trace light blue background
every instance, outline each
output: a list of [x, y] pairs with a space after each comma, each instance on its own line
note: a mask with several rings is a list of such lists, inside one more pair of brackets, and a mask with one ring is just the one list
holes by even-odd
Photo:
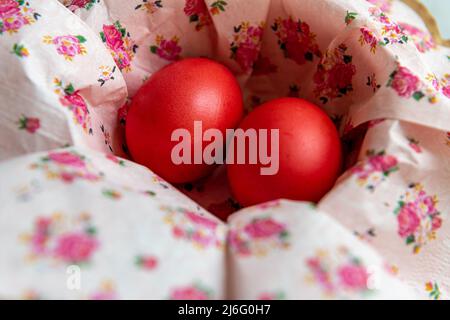
[[422, 3], [427, 6], [436, 19], [441, 33], [442, 37], [448, 39], [450, 38], [450, 0], [421, 0]]

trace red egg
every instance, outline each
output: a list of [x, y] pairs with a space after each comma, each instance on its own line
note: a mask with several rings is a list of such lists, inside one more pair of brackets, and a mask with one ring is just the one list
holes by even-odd
[[[170, 64], [152, 75], [136, 94], [132, 101], [126, 121], [126, 139], [128, 148], [134, 161], [146, 166], [167, 181], [173, 183], [182, 183], [196, 180], [208, 174], [214, 168], [203, 161], [195, 165], [194, 152], [194, 121], [201, 121], [203, 132], [210, 128], [219, 129], [225, 136], [225, 130], [237, 126], [243, 114], [242, 94], [238, 82], [230, 71], [224, 66], [214, 61], [203, 58], [189, 58]], [[191, 138], [191, 163], [175, 164], [172, 158], [172, 150], [180, 141], [172, 141], [172, 133], [177, 129], [182, 129], [189, 131]], [[204, 148], [207, 143], [202, 142], [200, 148]]]
[[[296, 98], [281, 98], [267, 102], [257, 108], [244, 119], [239, 127], [246, 132], [250, 129], [254, 129], [258, 132], [262, 129], [268, 129], [268, 154], [272, 160], [263, 165], [258, 157], [257, 164], [251, 164], [248, 155], [250, 148], [249, 139], [245, 140], [246, 164], [237, 164], [237, 155], [239, 151], [236, 142], [234, 148], [229, 149], [229, 159], [234, 159], [233, 164], [227, 163], [228, 178], [232, 192], [238, 202], [242, 205], [247, 206], [281, 198], [316, 202], [332, 188], [339, 173], [341, 165], [341, 147], [338, 133], [334, 125], [325, 112], [313, 104], [305, 100]], [[278, 139], [279, 145], [278, 160], [278, 169], [275, 173], [275, 167], [276, 151], [275, 144]], [[261, 168], [267, 168], [271, 167], [274, 174], [266, 175], [261, 174]], [[271, 129], [278, 129], [279, 138], [274, 140], [270, 143], [274, 134]], [[258, 153], [264, 136], [258, 135]], [[234, 157], [230, 155], [231, 150], [235, 152]]]

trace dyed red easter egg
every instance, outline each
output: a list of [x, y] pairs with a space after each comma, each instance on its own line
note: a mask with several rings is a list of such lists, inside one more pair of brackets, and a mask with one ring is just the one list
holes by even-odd
[[[194, 160], [194, 121], [201, 121], [203, 131], [212, 128], [219, 129], [225, 137], [225, 130], [237, 126], [243, 114], [242, 94], [238, 82], [230, 71], [224, 66], [211, 60], [203, 58], [189, 58], [170, 64], [152, 75], [138, 91], [132, 100], [126, 121], [126, 140], [129, 151], [134, 161], [146, 166], [167, 181], [173, 183], [182, 183], [196, 180], [208, 174], [214, 167], [202, 161], [197, 165]], [[180, 141], [172, 141], [172, 134], [175, 129], [185, 128], [191, 134], [191, 164], [175, 164], [171, 155], [173, 149]], [[200, 142], [202, 149], [208, 143]]]
[[[242, 205], [247, 206], [281, 198], [316, 202], [332, 188], [339, 173], [341, 165], [341, 145], [337, 130], [325, 112], [313, 104], [305, 100], [296, 98], [280, 98], [268, 102], [258, 107], [243, 120], [239, 127], [245, 131], [249, 129], [256, 129], [257, 133], [261, 129], [267, 129], [268, 154], [272, 164], [262, 165], [259, 157], [256, 164], [249, 164], [249, 139], [245, 140], [246, 164], [237, 164], [238, 144], [228, 150], [230, 159], [234, 158], [234, 164], [227, 163], [227, 173], [232, 192], [238, 202]], [[278, 170], [272, 175], [261, 175], [261, 168], [270, 166], [273, 174], [276, 168], [273, 164], [276, 158], [275, 144], [277, 140], [279, 143]], [[270, 129], [278, 129], [279, 138], [270, 142], [274, 134]], [[262, 135], [258, 135], [258, 152], [259, 152]], [[231, 149], [235, 151], [235, 156], [230, 156]]]

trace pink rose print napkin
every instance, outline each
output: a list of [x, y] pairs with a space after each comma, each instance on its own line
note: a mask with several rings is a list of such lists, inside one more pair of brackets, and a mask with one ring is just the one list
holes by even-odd
[[[440, 46], [418, 14], [401, 1], [387, 0], [235, 0], [231, 1], [201, 0], [65, 0], [37, 1], [0, 0], [0, 160], [0, 244], [0, 297], [90, 299], [208, 299], [239, 298], [258, 299], [331, 298], [360, 299], [403, 298], [448, 299], [450, 290], [450, 229], [448, 222], [450, 199], [450, 71], [450, 49]], [[223, 168], [204, 181], [175, 188], [142, 167], [128, 160], [123, 134], [130, 99], [147, 78], [168, 63], [191, 56], [205, 56], [224, 63], [236, 75], [242, 87], [248, 112], [273, 97], [288, 96], [305, 98], [324, 108], [340, 130], [346, 155], [345, 170], [333, 189], [315, 206], [305, 203], [281, 200], [242, 210], [229, 194]], [[68, 283], [71, 273], [81, 271], [81, 288], [73, 291]], [[238, 210], [224, 223], [209, 213], [224, 214]]]
[[[91, 150], [72, 147], [27, 155], [0, 163], [1, 210], [0, 221], [0, 298], [67, 299], [246, 299], [343, 298], [348, 299], [415, 298], [413, 291], [393, 276], [390, 268], [375, 251], [362, 242], [356, 241], [352, 233], [327, 215], [317, 212], [311, 205], [285, 201], [278, 201], [243, 210], [232, 216], [228, 224], [222, 222], [145, 168], [132, 162]], [[71, 272], [79, 272], [79, 288], [70, 281]]]
[[0, 95], [1, 99], [0, 112], [1, 116], [0, 137], [0, 160], [30, 152], [51, 149], [74, 144], [86, 146], [99, 150], [123, 154], [121, 138], [118, 131], [117, 110], [124, 104], [127, 92], [124, 80], [107, 49], [102, 46], [96, 33], [78, 18], [56, 1], [29, 1], [1, 0], [0, 5], [0, 46], [1, 54]]
[[[0, 298], [82, 299], [220, 299], [225, 297], [224, 281], [226, 228], [224, 224], [142, 166], [114, 156], [79, 148], [65, 148], [34, 154], [3, 162], [1, 168], [0, 261]], [[80, 287], [71, 287], [70, 272], [75, 266], [80, 273]]]
[[448, 298], [450, 280], [448, 270], [450, 266], [450, 225], [447, 223], [450, 205], [450, 172], [447, 167], [450, 154], [448, 134], [439, 130], [397, 120], [386, 120], [371, 123], [363, 141], [357, 164], [348, 170], [340, 179], [332, 191], [324, 197], [317, 207], [338, 220], [364, 242], [368, 243], [392, 264], [398, 276], [422, 292], [424, 298]]
[[410, 299], [416, 297], [413, 292], [393, 276], [392, 267], [384, 262], [377, 253], [359, 241], [355, 242], [354, 235], [329, 216], [320, 212], [312, 205], [283, 200], [275, 201], [239, 211], [229, 219], [229, 247], [230, 256], [229, 281], [231, 297], [239, 299], [357, 299]]

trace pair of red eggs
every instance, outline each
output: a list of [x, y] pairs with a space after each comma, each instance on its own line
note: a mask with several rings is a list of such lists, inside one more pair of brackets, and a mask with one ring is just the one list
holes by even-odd
[[[168, 65], [151, 76], [134, 97], [126, 120], [126, 138], [128, 147], [132, 157], [136, 162], [146, 166], [167, 181], [173, 183], [192, 182], [209, 174], [216, 167], [202, 157], [203, 151], [212, 143], [226, 145], [227, 129], [241, 128], [244, 133], [252, 131], [257, 134], [266, 130], [266, 135], [256, 135], [260, 140], [251, 141], [250, 135], [245, 136], [244, 144], [235, 143], [231, 148], [234, 155], [228, 158], [217, 149], [210, 154], [218, 158], [226, 158], [228, 180], [234, 197], [243, 207], [281, 198], [316, 202], [332, 187], [339, 173], [341, 162], [341, 148], [338, 134], [331, 120], [320, 108], [304, 100], [296, 98], [281, 98], [262, 104], [244, 118], [243, 98], [239, 84], [231, 72], [221, 64], [205, 58], [189, 58]], [[216, 134], [222, 134], [223, 139], [218, 141], [218, 135], [204, 136], [208, 129], [215, 129]], [[265, 161], [261, 161], [261, 144], [266, 138]], [[174, 140], [174, 134], [178, 128], [188, 135], [181, 138], [181, 134]], [[237, 161], [240, 152], [245, 152], [244, 161]], [[272, 172], [261, 174], [271, 164]], [[174, 160], [174, 149], [176, 155], [187, 161]], [[202, 133], [200, 139], [197, 130], [200, 122]], [[251, 152], [255, 153], [256, 161], [250, 161]]]

